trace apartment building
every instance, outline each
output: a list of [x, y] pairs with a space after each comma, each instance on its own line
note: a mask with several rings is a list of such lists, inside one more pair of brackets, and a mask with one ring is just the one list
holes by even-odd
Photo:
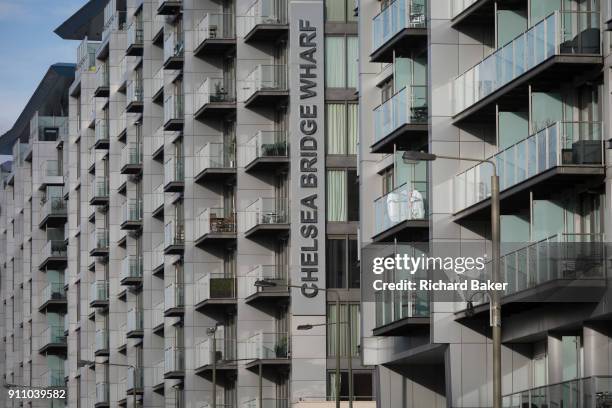
[[[63, 39], [79, 41], [74, 79], [64, 86], [63, 115], [50, 119], [44, 110], [33, 116], [28, 137], [13, 147], [13, 162], [2, 192], [2, 251], [8, 253], [2, 271], [6, 383], [54, 387], [67, 390], [66, 400], [33, 401], [31, 406], [110, 407], [287, 407], [293, 404], [329, 406], [338, 392], [346, 402], [352, 373], [355, 404], [372, 406], [376, 390], [373, 370], [359, 359], [360, 301], [358, 257], [357, 110], [357, 23], [352, 2], [320, 1], [91, 0], [55, 30]], [[13, 298], [33, 309], [13, 318]], [[36, 208], [26, 223], [23, 202]], [[29, 353], [13, 352], [28, 347], [29, 339], [36, 344]], [[21, 252], [30, 250], [34, 264]], [[13, 221], [20, 220], [13, 239]], [[20, 406], [18, 402], [7, 400], [6, 406]], [[336, 347], [338, 325], [341, 348]], [[43, 136], [55, 131], [53, 141]]]
[[[510, 285], [502, 297], [502, 390], [504, 407], [611, 407], [610, 361], [608, 357], [611, 337], [606, 238], [610, 233], [610, 193], [607, 173], [610, 94], [608, 21], [611, 14], [609, 1], [440, 1], [398, 0], [386, 2], [360, 0], [360, 178], [362, 254], [374, 248], [390, 256], [396, 251], [447, 250], [446, 256], [491, 254], [491, 164], [439, 158], [429, 163], [405, 160], [404, 150], [422, 150], [433, 154], [492, 161], [501, 180], [501, 278]], [[492, 407], [492, 368], [488, 297], [482, 293], [462, 293], [462, 298], [437, 301], [429, 294], [377, 293], [366, 299], [363, 293], [363, 339], [364, 363], [378, 366], [380, 407]], [[369, 271], [362, 260], [362, 282]], [[398, 271], [390, 279], [402, 278]]]

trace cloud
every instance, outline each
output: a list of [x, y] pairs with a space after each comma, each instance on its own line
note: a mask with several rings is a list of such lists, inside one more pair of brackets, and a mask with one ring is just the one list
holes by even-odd
[[27, 17], [29, 13], [25, 4], [21, 2], [19, 2], [8, 0], [0, 0], [0, 20], [10, 20], [21, 19]]

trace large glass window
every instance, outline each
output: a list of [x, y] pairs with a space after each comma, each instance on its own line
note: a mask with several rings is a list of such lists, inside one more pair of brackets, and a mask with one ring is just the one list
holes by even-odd
[[326, 87], [331, 88], [357, 88], [358, 72], [358, 42], [356, 36], [327, 36], [325, 39], [325, 71]]
[[359, 217], [358, 196], [358, 187], [356, 170], [350, 169], [332, 169], [327, 171], [327, 221], [332, 222], [339, 222], [358, 221]]
[[357, 155], [358, 124], [358, 104], [334, 103], [326, 103], [326, 130], [327, 154], [332, 155]]
[[330, 303], [327, 309], [327, 353], [328, 357], [336, 357], [336, 345], [337, 333], [336, 322], [340, 321], [340, 354], [343, 358], [349, 356], [349, 349], [351, 357], [359, 357], [360, 331], [360, 304], [340, 304], [340, 311], [338, 315], [336, 304]]
[[354, 11], [354, 0], [325, 0], [325, 20], [331, 22], [346, 22], [357, 21]]
[[327, 287], [332, 288], [359, 288], [360, 282], [360, 273], [357, 252], [357, 239], [354, 237], [346, 237], [328, 237], [326, 245], [326, 261]]
[[[374, 399], [373, 395], [373, 381], [372, 372], [368, 371], [353, 371], [353, 399], [356, 401], [370, 401]], [[348, 376], [348, 371], [340, 371], [340, 390], [339, 394], [342, 400], [348, 400], [349, 391]], [[334, 371], [329, 371], [327, 378], [328, 400], [334, 400], [335, 396], [335, 389], [336, 385], [335, 381], [336, 375]]]

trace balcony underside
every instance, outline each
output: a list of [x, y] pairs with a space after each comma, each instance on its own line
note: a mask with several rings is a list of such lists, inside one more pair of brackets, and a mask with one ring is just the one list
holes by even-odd
[[172, 244], [165, 247], [164, 252], [165, 255], [179, 255], [183, 253], [184, 251], [184, 244]]
[[143, 329], [137, 329], [133, 330], [127, 331], [126, 336], [128, 338], [142, 338], [144, 334], [144, 333]]
[[123, 230], [135, 231], [143, 229], [142, 228], [142, 220], [131, 220], [129, 221], [125, 221], [120, 225], [120, 229]]
[[110, 93], [110, 88], [107, 86], [98, 86], [94, 91], [94, 96], [97, 97], [108, 97]]
[[108, 349], [106, 348], [97, 350], [94, 352], [95, 356], [108, 356], [110, 354]]
[[468, 24], [472, 25], [477, 24], [489, 24], [493, 20], [495, 9], [495, 2], [492, 0], [478, 0], [461, 12], [451, 20], [451, 25], [454, 27], [463, 24]]
[[126, 277], [120, 280], [121, 285], [128, 286], [137, 286], [142, 284], [142, 277], [136, 276], [132, 276], [130, 277]]
[[290, 161], [288, 156], [282, 157], [264, 157], [258, 158], [254, 160], [245, 166], [245, 172], [251, 172], [270, 171], [278, 169], [283, 169], [288, 167]]
[[[562, 304], [586, 304], [590, 303], [595, 304], [601, 302], [607, 288], [606, 279], [602, 278], [576, 279], [554, 279], [521, 291], [501, 297], [502, 313], [502, 318], [529, 311], [545, 305]], [[472, 319], [488, 318], [489, 312], [489, 302], [474, 306], [472, 311], [463, 310], [455, 313], [455, 320], [462, 322], [466, 322]]]
[[445, 355], [448, 345], [444, 344], [427, 343], [406, 350], [395, 353], [391, 356], [387, 363], [383, 363], [382, 365], [395, 371], [402, 372], [402, 367], [430, 365], [440, 365], [444, 364]]
[[109, 301], [106, 299], [100, 299], [98, 300], [92, 300], [90, 303], [90, 307], [95, 308], [108, 308], [109, 304]]
[[92, 205], [98, 206], [103, 205], [107, 205], [109, 201], [109, 197], [107, 196], [95, 196], [90, 199], [89, 204]]
[[612, 18], [610, 18], [605, 21], [605, 29], [608, 31], [612, 31]]
[[245, 42], [265, 41], [269, 41], [279, 39], [287, 35], [289, 30], [289, 24], [257, 24], [248, 32], [244, 38]]
[[176, 118], [178, 119], [171, 119], [165, 122], [164, 125], [164, 130], [167, 131], [178, 131], [182, 130], [184, 125], [184, 119], [180, 119]]
[[266, 290], [259, 291], [245, 298], [245, 303], [253, 306], [265, 304], [270, 303], [275, 303], [279, 300], [283, 299], [287, 299], [291, 296], [289, 292], [286, 288], [285, 290], [279, 289], [274, 290], [272, 289], [264, 289]]
[[231, 39], [225, 38], [223, 39], [209, 39], [205, 40], [196, 48], [194, 52], [195, 56], [200, 57], [204, 57], [211, 54], [217, 55], [218, 54], [224, 54], [233, 50], [236, 46], [236, 38]]
[[164, 143], [162, 143], [157, 149], [153, 151], [151, 156], [153, 160], [155, 160], [163, 164], [164, 154]]
[[405, 220], [388, 229], [377, 234], [372, 237], [372, 242], [390, 242], [396, 239], [399, 242], [418, 242], [427, 240], [428, 238], [429, 220]]
[[167, 0], [163, 2], [158, 6], [157, 10], [157, 14], [162, 15], [171, 15], [176, 14], [180, 11], [182, 3], [182, 1], [178, 0]]
[[142, 113], [143, 111], [143, 107], [144, 105], [142, 101], [131, 101], [126, 107], [126, 112], [131, 113]]
[[235, 309], [237, 302], [236, 298], [211, 298], [203, 300], [195, 305], [195, 310], [203, 313], [205, 312], [217, 310]]
[[289, 90], [259, 90], [254, 93], [245, 101], [244, 105], [246, 108], [267, 107], [272, 107], [287, 104], [289, 97]]
[[230, 243], [236, 240], [236, 232], [210, 232], [200, 237], [195, 241], [195, 245], [200, 246], [210, 244], [221, 244]]
[[163, 84], [157, 91], [153, 93], [152, 98], [152, 102], [157, 104], [161, 106], [163, 106], [164, 89]]
[[284, 367], [288, 368], [291, 364], [291, 360], [287, 358], [274, 358], [270, 359], [256, 359], [246, 364], [245, 368], [255, 372], [259, 371], [258, 370], [260, 365], [262, 366], [262, 369], [268, 369], [272, 370], [276, 372]]
[[44, 270], [48, 269], [50, 270], [65, 269], [67, 265], [67, 256], [51, 256], [46, 258], [41, 262], [39, 266], [39, 270]]
[[212, 119], [221, 120], [227, 115], [235, 112], [236, 108], [236, 104], [235, 100], [230, 102], [211, 102], [204, 105], [197, 111], [195, 115], [195, 119], [200, 120], [207, 120]]
[[430, 317], [407, 317], [392, 322], [382, 326], [376, 327], [373, 331], [374, 336], [403, 336], [412, 334], [416, 331], [421, 331], [425, 330], [429, 331], [430, 323]]
[[384, 62], [393, 62], [394, 54], [397, 55], [402, 56], [404, 51], [408, 53], [413, 50], [417, 50], [426, 47], [427, 43], [427, 28], [404, 28], [370, 54], [370, 61], [379, 63]]
[[162, 204], [157, 207], [153, 209], [151, 214], [152, 216], [153, 217], [158, 219], [163, 220], [164, 210], [164, 204]]
[[44, 345], [39, 349], [39, 354], [46, 355], [58, 355], [62, 356], [66, 355], [67, 351], [67, 344], [65, 343], [48, 343]]
[[371, 153], [392, 153], [396, 150], [412, 150], [416, 146], [421, 146], [423, 142], [427, 143], [428, 128], [428, 124], [424, 123], [420, 124], [405, 124], [399, 127], [378, 141], [371, 145]]
[[236, 175], [236, 168], [209, 168], [203, 170], [197, 174], [195, 178], [195, 182], [202, 183], [208, 181], [218, 181], [222, 182], [235, 177]]
[[121, 174], [131, 174], [129, 175], [140, 174], [142, 171], [142, 165], [143, 164], [140, 163], [136, 164], [126, 164], [122, 166], [121, 171], [120, 169]]
[[[217, 361], [215, 369], [219, 372], [225, 373], [227, 375], [236, 372], [237, 368], [237, 364], [234, 362]], [[212, 372], [213, 368], [212, 364], [202, 366], [195, 368], [195, 374], [208, 379], [212, 377]]]
[[67, 308], [67, 300], [64, 296], [64, 298], [52, 299], [47, 300], [42, 304], [41, 304], [38, 311], [44, 313], [49, 312], [61, 312], [61, 311], [65, 312]]
[[[582, 185], [595, 187], [601, 184], [605, 177], [605, 168], [600, 165], [576, 165], [572, 166], [560, 166], [550, 169], [522, 182], [500, 192], [500, 199], [501, 213], [511, 213], [516, 211], [516, 209], [525, 208], [529, 200], [530, 191], [537, 188], [537, 194], [541, 196], [562, 191], [570, 186]], [[478, 219], [490, 217], [491, 198], [488, 198], [480, 202], [458, 212], [454, 213], [454, 219], [457, 223], [469, 218], [474, 219]]]
[[108, 149], [109, 147], [110, 140], [107, 138], [103, 139], [99, 139], [95, 141], [94, 145], [94, 149]]
[[164, 69], [171, 70], [175, 70], [182, 69], [184, 62], [184, 57], [182, 56], [173, 56], [171, 57], [170, 57], [165, 60], [163, 65]]
[[290, 227], [288, 223], [280, 223], [276, 224], [259, 224], [251, 228], [243, 234], [247, 238], [258, 238], [276, 236], [280, 234], [285, 234], [289, 232]]
[[178, 307], [173, 307], [169, 308], [164, 311], [164, 316], [166, 317], [170, 317], [183, 316], [185, 311], [184, 307], [182, 306], [176, 306]]
[[164, 192], [182, 192], [184, 189], [184, 182], [182, 181], [173, 181], [166, 183], [164, 186]]
[[560, 84], [567, 82], [569, 77], [575, 81], [579, 79], [586, 79], [598, 74], [603, 61], [602, 56], [592, 55], [557, 55], [550, 58], [506, 84], [464, 110], [453, 117], [454, 123], [465, 122], [483, 123], [485, 115], [491, 121], [495, 121], [496, 102], [505, 110], [512, 109], [523, 110], [527, 103], [526, 85], [530, 85], [536, 88], [545, 89], [558, 89]]
[[107, 257], [109, 253], [108, 247], [104, 247], [100, 248], [94, 248], [90, 250], [90, 256], [105, 257]]
[[143, 54], [143, 50], [144, 48], [142, 43], [136, 44], [136, 43], [128, 46], [126, 50], [126, 56], [142, 56]]
[[185, 376], [185, 372], [182, 370], [178, 370], [176, 371], [172, 371], [164, 373], [164, 378], [167, 379], [180, 379], [184, 377]]
[[56, 227], [64, 225], [67, 221], [67, 214], [49, 214], [44, 217], [39, 224], [39, 229], [44, 229], [48, 227]]
[[[108, 402], [96, 402], [94, 405], [95, 408], [106, 408], [110, 407], [110, 403]], [[97, 353], [96, 355], [98, 355]]]

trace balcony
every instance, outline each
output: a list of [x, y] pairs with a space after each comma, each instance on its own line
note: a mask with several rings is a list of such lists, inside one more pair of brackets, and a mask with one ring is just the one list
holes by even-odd
[[409, 86], [402, 89], [374, 110], [374, 142], [371, 147], [372, 153], [391, 153], [397, 150], [407, 150], [422, 145], [427, 136], [428, 128], [428, 117], [427, 86]]
[[39, 311], [44, 313], [48, 311], [53, 312], [63, 311], [65, 312], [67, 304], [67, 296], [65, 286], [63, 282], [51, 282], [43, 289], [42, 296], [42, 302], [39, 308]]
[[[563, 233], [553, 235], [502, 255], [500, 259], [500, 281], [508, 284], [501, 296], [502, 311], [504, 315], [526, 310], [531, 307], [538, 307], [545, 303], [599, 303], [606, 289], [606, 281], [608, 261], [602, 234]], [[473, 296], [475, 306], [468, 312], [464, 310], [456, 313], [457, 319], [469, 319], [488, 314], [489, 307], [487, 302], [475, 303], [482, 298]], [[481, 276], [476, 276], [475, 279], [484, 279], [491, 274], [492, 263], [488, 262]]]
[[[288, 276], [288, 265], [256, 265], [246, 274], [246, 293], [245, 302], [252, 305], [258, 303], [263, 303], [267, 301], [274, 303], [281, 299], [289, 297]], [[257, 281], [264, 281], [271, 284], [268, 286], [256, 286]]]
[[127, 338], [139, 338], [143, 336], [143, 312], [139, 309], [133, 308], [128, 311], [127, 322]]
[[591, 66], [602, 65], [599, 22], [599, 12], [582, 12], [556, 11], [496, 51], [454, 80], [454, 121], [461, 121], [474, 114], [494, 113], [495, 103], [501, 96], [514, 92], [519, 92], [519, 85], [529, 84], [536, 85], [541, 82], [552, 83], [561, 83], [578, 72], [583, 72]]
[[164, 40], [164, 61], [163, 65], [165, 69], [172, 70], [180, 69], [183, 67], [184, 59], [184, 33], [178, 34], [174, 32], [170, 32]]
[[260, 131], [243, 146], [244, 167], [246, 172], [265, 171], [288, 167], [289, 163], [289, 154], [288, 137], [287, 132], [281, 131]]
[[183, 94], [172, 94], [167, 97], [164, 102], [164, 122], [163, 129], [166, 131], [174, 131], [181, 130], [184, 125], [184, 98]]
[[162, 15], [172, 15], [177, 14], [181, 10], [182, 6], [182, 0], [158, 0], [157, 14]]
[[40, 253], [39, 270], [62, 270], [66, 268], [67, 264], [67, 244], [65, 240], [50, 240], [45, 244]]
[[184, 285], [181, 283], [173, 283], [165, 287], [164, 298], [164, 316], [181, 316], [184, 312], [185, 301], [184, 292]]
[[222, 181], [236, 176], [235, 144], [217, 143], [206, 143], [196, 154], [196, 170], [195, 181], [201, 183], [213, 179]]
[[263, 107], [267, 107], [272, 108], [277, 105], [286, 103], [288, 99], [289, 95], [287, 73], [287, 65], [257, 65], [240, 84], [241, 100], [246, 108]]
[[128, 199], [122, 206], [123, 217], [120, 227], [123, 230], [128, 230], [133, 231], [142, 229], [143, 207], [143, 203], [141, 199]]
[[133, 113], [142, 113], [143, 109], [143, 86], [142, 81], [131, 80], [127, 83], [126, 106], [126, 112]]
[[274, 0], [256, 0], [248, 9], [242, 19], [243, 27], [241, 31], [244, 37], [244, 42], [266, 41], [280, 38], [287, 35], [289, 27], [286, 14], [286, 10], [279, 10], [280, 3], [277, 4]]
[[[49, 326], [43, 331], [40, 337], [40, 342], [39, 353], [43, 355], [51, 354], [54, 355], [65, 355], [67, 350], [67, 338], [64, 332], [64, 326]], [[64, 383], [64, 376], [62, 371], [61, 376], [62, 386]]]
[[451, 15], [451, 23], [454, 27], [460, 24], [468, 24], [472, 23], [477, 24], [481, 24], [485, 21], [492, 21], [495, 14], [495, 8], [494, 1], [490, 0], [453, 0], [451, 6], [452, 6]]
[[165, 305], [163, 300], [153, 307], [152, 316], [152, 329], [154, 333], [161, 331], [163, 336], [164, 322], [164, 313]]
[[162, 66], [156, 72], [152, 79], [152, 102], [159, 104], [163, 104], [164, 86], [165, 85], [164, 80], [164, 67]]
[[181, 347], [172, 346], [165, 349], [164, 357], [164, 379], [176, 379], [184, 377], [185, 365], [185, 360], [184, 349], [185, 348]]
[[236, 107], [236, 98], [234, 90], [234, 78], [215, 78], [207, 77], [200, 86], [195, 96], [195, 104], [196, 112], [194, 116], [197, 120], [212, 119], [218, 120], [226, 115], [235, 111]]
[[[288, 399], [268, 398], [262, 398], [261, 403], [259, 399], [253, 399], [245, 401], [241, 404], [241, 408], [289, 408], [291, 404]], [[314, 405], [313, 408], [328, 408], [335, 407], [335, 402], [326, 402], [322, 404], [319, 402]], [[375, 405], [364, 406], [363, 407], [359, 401], [353, 401], [355, 408], [374, 408]], [[303, 408], [307, 407], [308, 402], [300, 401], [295, 404], [296, 407]], [[341, 402], [341, 408], [345, 408], [345, 405], [348, 406], [346, 402]], [[223, 407], [226, 408], [233, 408], [231, 407]], [[206, 406], [205, 406], [205, 408], [211, 408]]]
[[99, 280], [91, 283], [90, 288], [90, 306], [96, 308], [100, 307], [104, 308], [108, 307], [109, 297], [109, 282], [104, 280]]
[[142, 394], [144, 390], [144, 369], [137, 367], [128, 367], [127, 374], [127, 394], [132, 395], [135, 393], [138, 394]]
[[196, 290], [196, 310], [202, 311], [203, 309], [215, 306], [221, 309], [225, 307], [233, 307], [236, 303], [236, 278], [232, 276], [227, 276], [223, 273], [215, 272], [209, 272], [198, 280]]
[[140, 174], [142, 171], [143, 154], [141, 144], [139, 143], [130, 142], [123, 147], [121, 155], [121, 174]]
[[164, 196], [164, 187], [162, 183], [153, 190], [151, 202], [152, 202], [151, 209], [152, 216], [158, 218], [163, 219], [165, 201]]
[[90, 256], [108, 256], [109, 246], [109, 231], [106, 229], [97, 228], [91, 232], [90, 239]]
[[[528, 202], [530, 190], [536, 188], [541, 192], [558, 191], [573, 185], [593, 180], [604, 180], [604, 149], [601, 122], [556, 122], [533, 135], [499, 152], [488, 159], [496, 164], [500, 182], [500, 196], [502, 211], [514, 209]], [[473, 167], [457, 175], [454, 181], [455, 201], [455, 216], [463, 217], [481, 212], [489, 208], [491, 191], [490, 182], [492, 167], [487, 162]]]
[[252, 238], [260, 236], [276, 235], [289, 232], [289, 203], [287, 198], [259, 198], [245, 208], [243, 219], [244, 219], [245, 226], [243, 230], [246, 237]]
[[134, 18], [134, 19], [128, 27], [127, 30], [127, 44], [126, 55], [131, 56], [142, 56], [143, 52], [143, 34], [144, 34], [142, 21], [138, 18]]
[[164, 163], [164, 192], [181, 192], [184, 188], [184, 157], [171, 157]]
[[99, 65], [96, 72], [96, 87], [94, 91], [94, 97], [108, 97], [110, 93], [110, 73], [107, 65], [103, 63], [103, 64]]
[[236, 370], [235, 354], [236, 344], [235, 339], [227, 338], [223, 338], [223, 328], [219, 327], [215, 336], [215, 340], [213, 345], [213, 338], [209, 337], [195, 346], [195, 366], [196, 368], [195, 373], [204, 377], [212, 369], [213, 361], [215, 364], [215, 369], [225, 373]]
[[67, 220], [67, 204], [63, 197], [55, 197], [53, 196], [46, 199], [41, 209], [41, 219], [39, 224], [39, 228], [44, 229], [48, 227], [56, 227], [64, 225]]
[[231, 242], [236, 239], [236, 213], [229, 210], [227, 211], [222, 208], [206, 208], [200, 213], [196, 219], [195, 230], [195, 246], [200, 246], [206, 244], [214, 243], [218, 244]]
[[94, 352], [95, 356], [107, 356], [109, 353], [109, 333], [108, 329], [97, 329], [95, 336], [95, 348]]
[[62, 369], [50, 369], [41, 375], [42, 382], [41, 380], [43, 386], [48, 387], [63, 388], [66, 386], [65, 375], [65, 371]]
[[100, 383], [96, 383], [96, 391], [95, 408], [105, 408], [110, 406], [110, 385], [106, 382], [102, 382]]
[[178, 223], [175, 221], [171, 221], [167, 223], [166, 222], [165, 227], [164, 254], [171, 255], [181, 254], [184, 250], [184, 242], [185, 238], [184, 225], [182, 222]]
[[157, 392], [161, 392], [162, 396], [164, 393], [164, 388], [165, 382], [164, 378], [165, 364], [165, 360], [161, 360], [153, 366], [153, 391]]
[[426, 45], [427, 33], [427, 16], [426, 1], [422, 0], [394, 0], [377, 15], [373, 18], [372, 39], [372, 52], [370, 56], [371, 62], [393, 62], [394, 50], [402, 50], [417, 49]]
[[56, 160], [44, 160], [41, 165], [40, 170], [40, 174], [41, 180], [40, 189], [44, 189], [46, 186], [53, 185], [63, 185], [64, 181], [63, 168], [62, 161]]
[[142, 283], [143, 271], [143, 263], [142, 256], [134, 255], [129, 255], [122, 260], [121, 285], [139, 285]]
[[290, 358], [291, 354], [290, 349], [291, 342], [288, 333], [275, 333], [257, 332], [240, 345], [243, 347], [241, 359], [250, 360], [246, 365], [246, 369], [256, 369], [259, 365], [279, 368], [290, 364]]
[[109, 187], [108, 178], [104, 177], [96, 177], [91, 185], [92, 194], [89, 202], [91, 206], [92, 205], [107, 205], [109, 200]]
[[387, 241], [397, 239], [404, 242], [412, 242], [416, 236], [422, 235], [429, 226], [428, 213], [428, 186], [427, 181], [409, 181], [396, 188], [390, 192], [380, 197], [374, 201], [374, 235], [371, 239], [376, 242]]
[[195, 33], [196, 37], [196, 41], [194, 54], [197, 56], [203, 56], [213, 54], [223, 54], [235, 48], [236, 44], [236, 38], [234, 22], [235, 20], [235, 15], [231, 13], [206, 13], [199, 23]]
[[108, 119], [95, 119], [95, 136], [94, 149], [108, 149], [109, 145], [109, 123]]

